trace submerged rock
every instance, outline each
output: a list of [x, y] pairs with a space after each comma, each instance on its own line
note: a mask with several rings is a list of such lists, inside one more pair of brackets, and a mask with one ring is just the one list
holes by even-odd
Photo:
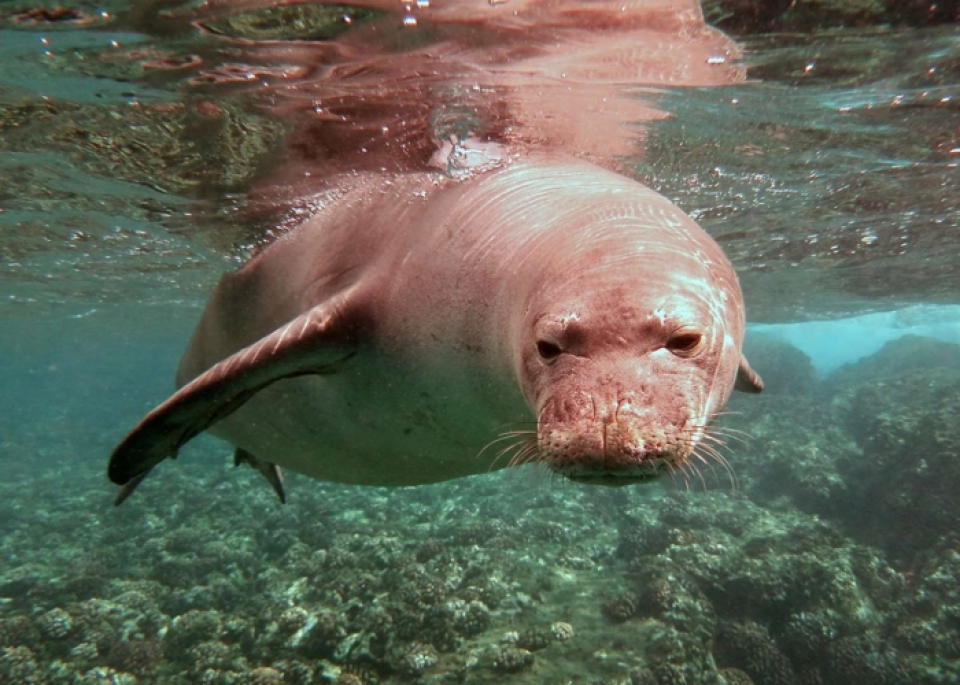
[[751, 365], [764, 378], [764, 396], [779, 395], [807, 395], [815, 391], [819, 383], [815, 369], [809, 356], [789, 343], [774, 336], [761, 333], [750, 333], [744, 344], [744, 354], [750, 361]]
[[900, 556], [915, 557], [945, 536], [954, 536], [960, 528], [960, 499], [956, 495], [960, 480], [960, 421], [960, 346], [912, 335], [887, 344], [877, 354], [842, 370], [831, 381], [834, 408], [843, 427], [863, 449], [863, 458], [839, 458], [837, 466], [848, 485], [843, 523], [855, 534]]

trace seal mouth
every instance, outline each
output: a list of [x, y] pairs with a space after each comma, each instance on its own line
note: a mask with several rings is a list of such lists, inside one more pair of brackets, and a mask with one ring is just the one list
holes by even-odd
[[590, 485], [597, 485], [609, 487], [623, 487], [636, 484], [650, 482], [657, 479], [662, 473], [647, 475], [640, 474], [627, 476], [620, 474], [606, 473], [608, 474], [580, 475], [566, 475], [568, 479], [581, 484]]
[[653, 481], [670, 471], [673, 461], [662, 457], [656, 457], [639, 463], [597, 468], [574, 463], [558, 464], [551, 464], [554, 471], [573, 481], [584, 484], [618, 487]]
[[537, 459], [555, 473], [578, 483], [603, 485], [616, 487], [652, 481], [666, 474], [684, 474], [684, 467], [699, 442], [699, 433], [691, 426], [692, 406], [684, 397], [671, 396], [657, 404], [654, 397], [621, 390], [614, 392], [605, 389], [592, 393], [579, 389], [563, 392], [557, 391], [548, 397], [540, 411], [537, 430]]

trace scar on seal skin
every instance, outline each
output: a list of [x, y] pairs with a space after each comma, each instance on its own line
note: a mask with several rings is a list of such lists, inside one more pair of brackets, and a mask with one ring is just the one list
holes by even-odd
[[[526, 137], [538, 122], [529, 93], [510, 90], [530, 66], [544, 76], [561, 52], [527, 51], [490, 71], [494, 86], [504, 86], [498, 112], [513, 112], [515, 125], [472, 138], [433, 138], [427, 157], [368, 170], [369, 160], [345, 170], [346, 152], [328, 154], [321, 166], [328, 174], [310, 179], [312, 212], [217, 286], [179, 366], [176, 393], [146, 416], [115, 449], [107, 470], [123, 502], [152, 469], [205, 429], [237, 447], [235, 461], [256, 467], [284, 502], [283, 467], [323, 480], [370, 485], [415, 485], [460, 477], [533, 461], [578, 482], [619, 485], [645, 481], [667, 472], [684, 472], [692, 458], [721, 458], [709, 443], [708, 426], [734, 389], [759, 393], [763, 383], [741, 355], [745, 318], [741, 291], [732, 265], [715, 242], [668, 199], [616, 170], [607, 147], [576, 155], [556, 138], [536, 145]], [[663, 45], [683, 44], [675, 59], [726, 44], [684, 2], [637, 2], [606, 32], [610, 46], [620, 49], [622, 37], [653, 32]], [[583, 29], [556, 7], [578, 7], [596, 20], [604, 2], [553, 4], [554, 36], [576, 37]], [[580, 130], [579, 142], [592, 138], [582, 111], [544, 125], [552, 134]], [[599, 66], [624, 63], [603, 59], [603, 42], [591, 41], [584, 59]], [[520, 8], [540, 7], [536, 26], [551, 25], [540, 4], [526, 1]], [[598, 78], [587, 75], [579, 82], [592, 98]], [[660, 11], [671, 5], [687, 8], [671, 21]], [[699, 84], [696, 63], [680, 83]], [[643, 7], [662, 24], [640, 22]], [[299, 89], [323, 94], [329, 83]], [[301, 171], [309, 165], [302, 159], [287, 166]]]

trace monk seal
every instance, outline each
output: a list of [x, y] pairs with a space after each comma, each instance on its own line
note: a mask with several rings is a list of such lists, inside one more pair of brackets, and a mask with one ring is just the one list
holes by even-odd
[[[323, 198], [321, 210], [218, 284], [179, 368], [179, 391], [147, 415], [117, 447], [109, 462], [109, 478], [122, 487], [121, 502], [151, 469], [205, 429], [237, 446], [237, 459], [261, 469], [283, 499], [282, 467], [330, 482], [394, 486], [422, 484], [461, 477], [520, 462], [538, 462], [575, 481], [617, 485], [646, 481], [668, 471], [680, 471], [702, 443], [709, 420], [719, 412], [733, 389], [758, 392], [763, 384], [740, 354], [745, 322], [742, 296], [733, 267], [718, 245], [690, 218], [668, 200], [637, 181], [577, 159], [530, 156], [502, 164], [493, 171], [457, 179], [436, 172], [348, 176]], [[495, 461], [499, 441], [506, 443], [507, 456]]]

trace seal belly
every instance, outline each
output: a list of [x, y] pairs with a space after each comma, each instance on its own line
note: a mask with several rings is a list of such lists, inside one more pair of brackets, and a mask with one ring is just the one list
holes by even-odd
[[[462, 360], [411, 365], [408, 360], [362, 353], [336, 374], [303, 376], [279, 381], [257, 394], [244, 407], [214, 427], [211, 432], [269, 462], [314, 478], [342, 483], [393, 486], [441, 481], [489, 471], [498, 450], [483, 449], [503, 431], [520, 426], [532, 427], [534, 418], [519, 390], [503, 393], [514, 384], [492, 382], [489, 374], [465, 365]], [[426, 380], [445, 376], [447, 383], [442, 389]]]

